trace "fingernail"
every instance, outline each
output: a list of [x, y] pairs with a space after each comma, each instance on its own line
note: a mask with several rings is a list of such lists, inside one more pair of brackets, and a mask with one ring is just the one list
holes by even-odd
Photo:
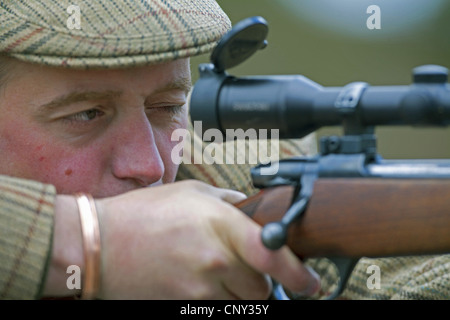
[[320, 281], [320, 276], [316, 273], [314, 269], [309, 266], [305, 266], [311, 276], [310, 281], [308, 286], [305, 290], [301, 292], [297, 292], [298, 295], [307, 296], [311, 296], [315, 294], [319, 291], [321, 286]]

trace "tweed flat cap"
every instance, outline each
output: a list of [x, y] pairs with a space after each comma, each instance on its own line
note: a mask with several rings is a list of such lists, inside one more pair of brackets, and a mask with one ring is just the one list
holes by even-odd
[[93, 1], [69, 0], [0, 0], [0, 52], [24, 61], [54, 66], [62, 66], [74, 68], [102, 68], [125, 67], [158, 63], [209, 52], [223, 35], [231, 26], [230, 20], [217, 3], [213, 0], [97, 0]]

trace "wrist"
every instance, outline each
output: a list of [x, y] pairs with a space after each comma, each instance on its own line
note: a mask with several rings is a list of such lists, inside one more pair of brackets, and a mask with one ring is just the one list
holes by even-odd
[[54, 209], [55, 210], [54, 217], [53, 243], [51, 251], [51, 256], [49, 268], [44, 287], [43, 295], [48, 297], [75, 296], [81, 294], [81, 289], [73, 288], [68, 286], [68, 280], [72, 273], [69, 267], [77, 266], [79, 271], [84, 269], [84, 262], [81, 227], [79, 213], [77, 203], [75, 197], [67, 195], [58, 195], [55, 200]]

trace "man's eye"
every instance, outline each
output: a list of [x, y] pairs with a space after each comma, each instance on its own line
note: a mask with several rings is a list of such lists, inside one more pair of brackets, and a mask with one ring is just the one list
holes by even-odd
[[150, 108], [148, 109], [148, 113], [154, 113], [158, 114], [159, 113], [171, 115], [175, 115], [181, 112], [183, 107], [183, 105], [179, 106], [170, 106], [158, 107]]
[[84, 111], [68, 116], [66, 119], [72, 121], [78, 121], [83, 122], [90, 121], [96, 118], [97, 117], [102, 116], [104, 113], [101, 111], [97, 109], [91, 109]]

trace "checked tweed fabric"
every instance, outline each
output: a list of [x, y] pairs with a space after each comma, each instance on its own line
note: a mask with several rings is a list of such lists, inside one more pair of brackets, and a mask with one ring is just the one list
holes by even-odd
[[[346, 286], [344, 291], [338, 299], [343, 300], [450, 300], [450, 254], [442, 255], [414, 256], [379, 258], [373, 259], [364, 257], [360, 259], [352, 273]], [[320, 299], [327, 296], [336, 289], [338, 277], [334, 266], [326, 259], [312, 259], [307, 261], [307, 264], [311, 266], [321, 275], [322, 289], [316, 296], [310, 299]], [[371, 266], [375, 266], [379, 267], [380, 273], [380, 288], [370, 288], [367, 283], [371, 281], [369, 277], [373, 274], [369, 271]], [[294, 295], [292, 296], [297, 299], [303, 299]]]
[[27, 180], [8, 177], [0, 175], [0, 232], [0, 299], [33, 299], [38, 298], [51, 246], [51, 240], [53, 225], [53, 205], [56, 191], [53, 186]]
[[[78, 68], [99, 68], [126, 67], [158, 63], [209, 52], [226, 32], [231, 28], [231, 21], [214, 0], [142, 0], [130, 1], [108, 0], [85, 1], [55, 0], [27, 1], [21, 0], [5, 0], [0, 2], [0, 52], [13, 56], [21, 60], [48, 65]], [[79, 7], [80, 29], [67, 27], [71, 15], [66, 9], [75, 3]]]

